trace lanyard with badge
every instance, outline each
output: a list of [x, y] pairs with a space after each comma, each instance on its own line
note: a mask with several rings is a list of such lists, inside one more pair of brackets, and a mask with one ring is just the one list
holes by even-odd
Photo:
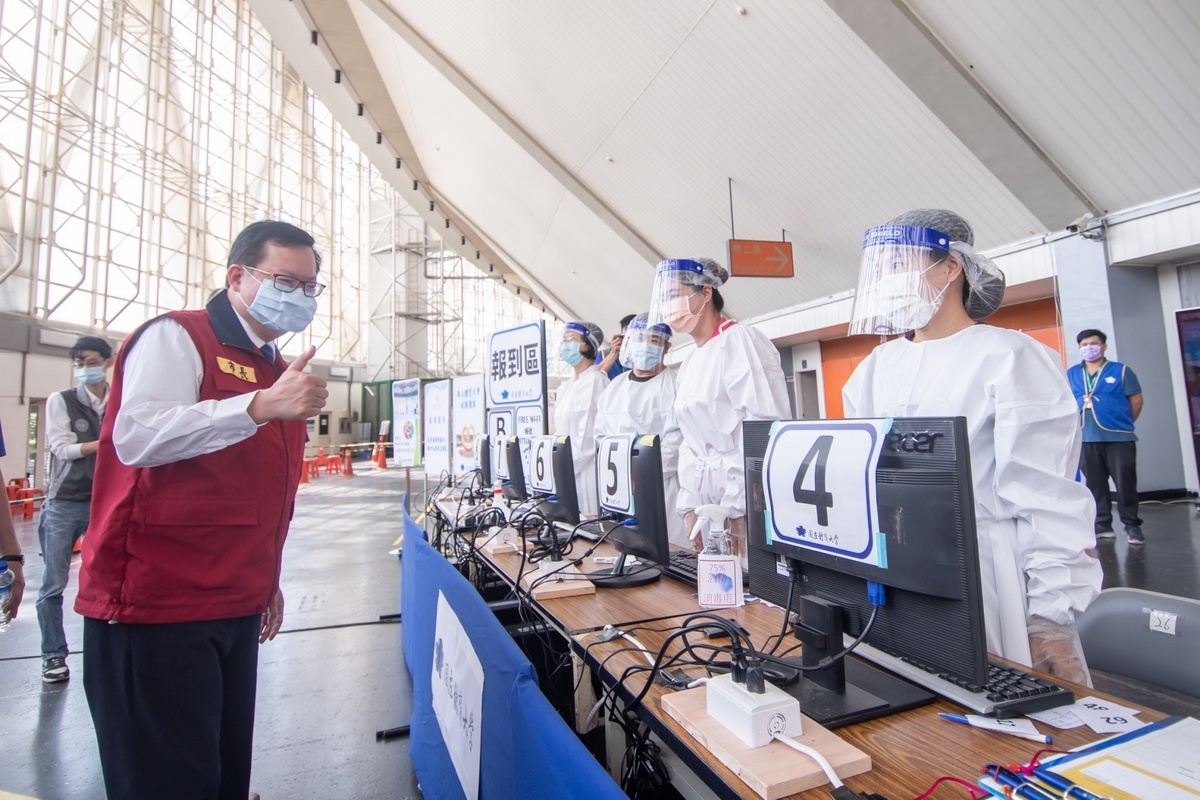
[[[1085, 393], [1084, 398], [1083, 410], [1088, 410], [1093, 408], [1094, 391], [1107, 363], [1106, 361], [1089, 379], [1089, 374], [1085, 366], [1083, 369], [1083, 377]], [[1095, 398], [1095, 402], [1099, 403], [1099, 398]]]

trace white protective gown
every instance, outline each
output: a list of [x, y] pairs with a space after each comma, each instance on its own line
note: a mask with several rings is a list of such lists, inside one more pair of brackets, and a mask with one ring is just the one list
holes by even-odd
[[679, 489], [678, 470], [679, 449], [682, 438], [674, 408], [677, 392], [677, 376], [675, 370], [667, 369], [645, 381], [635, 380], [631, 372], [625, 372], [615, 377], [600, 397], [595, 430], [597, 436], [612, 434], [658, 434], [660, 438], [664, 487], [664, 496], [668, 533], [671, 543], [690, 548], [691, 544], [683, 530], [682, 518], [676, 513], [676, 502]]
[[1086, 487], [1074, 480], [1081, 448], [1077, 406], [1058, 361], [1044, 346], [1020, 332], [976, 324], [947, 338], [918, 343], [899, 338], [879, 346], [858, 366], [843, 390], [846, 417], [931, 416], [965, 416], [968, 422], [988, 651], [1028, 666], [1032, 664], [1026, 624], [1027, 613], [1066, 625], [1099, 594], [1102, 575], [1101, 565], [1084, 550], [1093, 547], [1094, 500]]
[[748, 326], [722, 321], [720, 332], [702, 347], [694, 348], [686, 357], [680, 369], [675, 408], [683, 439], [679, 460], [679, 494], [677, 508], [681, 515], [703, 504], [720, 504], [728, 510], [730, 518], [744, 517], [747, 511], [741, 431], [743, 421], [786, 419], [792, 416], [778, 350], [764, 334]]
[[559, 435], [569, 435], [571, 443], [580, 515], [596, 516], [598, 512], [598, 501], [595, 471], [595, 421], [599, 397], [609, 383], [609, 378], [594, 364], [582, 373], [560, 385], [557, 392], [554, 414], [554, 434]]

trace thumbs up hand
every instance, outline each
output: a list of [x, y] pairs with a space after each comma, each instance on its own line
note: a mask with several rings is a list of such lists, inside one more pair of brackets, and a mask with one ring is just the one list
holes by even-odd
[[315, 415], [324, 408], [328, 393], [325, 379], [303, 371], [317, 351], [314, 346], [292, 362], [271, 388], [258, 392], [247, 409], [247, 413], [257, 425], [272, 420], [302, 420]]

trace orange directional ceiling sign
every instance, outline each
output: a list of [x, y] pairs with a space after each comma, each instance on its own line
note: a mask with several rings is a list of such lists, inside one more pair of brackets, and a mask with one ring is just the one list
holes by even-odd
[[794, 277], [794, 265], [791, 242], [781, 241], [764, 241], [731, 239], [728, 243], [729, 266], [733, 276], [754, 277]]

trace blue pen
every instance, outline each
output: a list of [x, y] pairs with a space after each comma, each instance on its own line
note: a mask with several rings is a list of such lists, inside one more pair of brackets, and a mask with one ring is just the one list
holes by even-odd
[[[1023, 731], [1002, 729], [984, 728], [980, 729], [1012, 736], [1032, 741], [1048, 744], [1052, 743], [1052, 737], [1036, 733], [1030, 733]], [[942, 712], [939, 712], [939, 716], [950, 721], [970, 726], [973, 725], [967, 716]]]
[[1007, 768], [997, 765], [986, 765], [985, 769], [987, 774], [1002, 784], [1011, 788], [1014, 796], [1025, 798], [1029, 800], [1061, 800], [1061, 798], [1042, 789]]
[[1040, 766], [1031, 768], [1033, 775], [1050, 786], [1062, 791], [1064, 800], [1108, 800], [1096, 795], [1067, 779]]

